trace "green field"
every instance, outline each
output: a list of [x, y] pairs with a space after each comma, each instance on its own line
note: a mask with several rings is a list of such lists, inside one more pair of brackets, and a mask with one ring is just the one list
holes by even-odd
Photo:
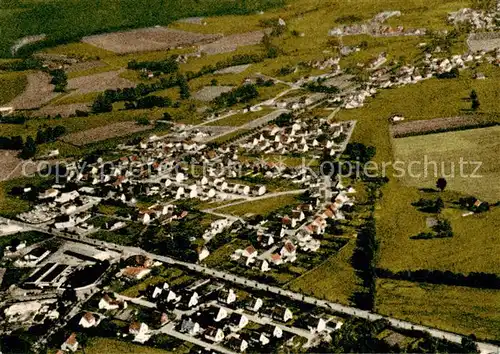
[[474, 334], [480, 339], [497, 340], [500, 336], [500, 290], [487, 290], [450, 286], [417, 284], [405, 281], [379, 280], [377, 286], [377, 312], [386, 315], [414, 322], [465, 335]]
[[[410, 169], [411, 173], [406, 173], [402, 179], [406, 185], [418, 187], [432, 187], [437, 179], [443, 175], [448, 176], [448, 189], [460, 192], [493, 202], [500, 200], [500, 162], [498, 158], [500, 154], [500, 126], [469, 130], [393, 139], [395, 161], [401, 161], [408, 165], [411, 161], [422, 162], [422, 164]], [[459, 167], [461, 159], [467, 162], [472, 161], [482, 163], [478, 172], [472, 175], [476, 167], [471, 164], [464, 166], [462, 174]], [[429, 164], [423, 162], [426, 157]], [[437, 169], [432, 163], [437, 163]]]
[[0, 105], [3, 105], [9, 102], [17, 96], [23, 92], [27, 84], [27, 76], [23, 73], [7, 73], [3, 74], [0, 74]]
[[135, 353], [140, 354], [165, 354], [170, 352], [164, 350], [148, 347], [108, 338], [93, 338], [90, 342], [85, 349], [85, 353], [90, 354], [104, 354], [102, 353], [111, 354]]
[[218, 213], [230, 214], [232, 215], [243, 216], [247, 214], [266, 215], [277, 209], [287, 206], [300, 203], [297, 200], [297, 195], [282, 195], [284, 196], [272, 197], [255, 201], [247, 202], [223, 208], [217, 210]]
[[351, 304], [350, 298], [360, 287], [358, 278], [350, 262], [351, 257], [356, 243], [352, 239], [339, 253], [328, 259], [325, 263], [290, 282], [288, 286], [291, 290], [313, 295], [313, 296], [348, 305]]

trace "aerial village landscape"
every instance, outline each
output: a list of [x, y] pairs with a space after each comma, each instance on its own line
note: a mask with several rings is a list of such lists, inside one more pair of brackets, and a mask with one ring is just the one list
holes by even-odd
[[67, 2], [18, 0], [1, 5], [0, 83], [0, 353], [343, 353], [500, 353], [500, 64], [500, 1], [484, 0], [411, 1], [281, 0], [234, 1], [224, 0], [123, 1], [71, 0]]

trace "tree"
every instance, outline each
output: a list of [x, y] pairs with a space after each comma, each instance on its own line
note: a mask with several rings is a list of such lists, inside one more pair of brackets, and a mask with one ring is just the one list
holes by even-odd
[[446, 179], [441, 177], [441, 178], [438, 179], [436, 183], [436, 187], [442, 192], [446, 188], [447, 184], [447, 180]]
[[217, 79], [212, 79], [211, 82], [211, 86], [217, 86], [218, 82]]
[[435, 209], [436, 213], [440, 214], [445, 205], [444, 204], [443, 200], [441, 198], [437, 198], [436, 202], [435, 203]]
[[29, 136], [26, 140], [26, 141], [22, 150], [20, 154], [20, 157], [24, 159], [28, 159], [34, 157], [35, 155], [37, 150], [37, 146], [35, 142], [31, 136]]
[[163, 115], [163, 120], [170, 121], [172, 120], [172, 115], [170, 113], [166, 112], [164, 112]]
[[479, 100], [477, 98], [472, 100], [471, 108], [474, 112], [475, 111], [479, 108], [480, 104]]
[[473, 89], [470, 94], [470, 96], [469, 96], [471, 100], [474, 100], [478, 98], [477, 92]]
[[113, 109], [112, 102], [110, 98], [107, 95], [99, 94], [95, 100], [92, 105], [92, 110], [94, 113], [98, 113], [111, 112]]

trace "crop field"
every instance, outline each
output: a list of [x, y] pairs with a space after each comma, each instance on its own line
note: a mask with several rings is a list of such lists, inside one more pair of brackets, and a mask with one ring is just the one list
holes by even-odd
[[21, 92], [11, 100], [8, 104], [17, 109], [29, 109], [38, 108], [60, 94], [53, 92], [54, 85], [50, 84], [50, 77], [48, 74], [41, 72], [27, 74], [27, 84], [25, 90]]
[[214, 34], [213, 35], [190, 32], [162, 27], [153, 27], [121, 32], [117, 32], [95, 35], [83, 38], [82, 41], [108, 51], [122, 54], [126, 53], [150, 51], [164, 50], [184, 46], [190, 46], [195, 44], [214, 41], [221, 36]]
[[[498, 181], [500, 177], [500, 162], [498, 158], [500, 154], [500, 125], [495, 127], [483, 128], [394, 139], [393, 141], [395, 161], [401, 161], [408, 165], [413, 161], [422, 161], [422, 164], [411, 169], [410, 173], [405, 173], [403, 180], [406, 185], [423, 188], [432, 187], [436, 180], [443, 175], [448, 175], [448, 189], [475, 196], [493, 202], [500, 200], [500, 185]], [[477, 162], [482, 164], [475, 177], [473, 173], [476, 167], [472, 164], [465, 165], [461, 174], [459, 166], [461, 160], [468, 162]], [[424, 163], [424, 159], [437, 163], [438, 168]]]
[[228, 92], [229, 92], [235, 87], [229, 86], [208, 86], [204, 87], [193, 95], [194, 99], [206, 102], [209, 102], [218, 97], [222, 94]]
[[467, 335], [474, 333], [478, 338], [488, 340], [497, 340], [500, 336], [500, 290], [488, 290], [460, 287], [414, 283], [403, 281], [379, 280], [377, 284], [377, 311], [382, 314], [438, 328], [444, 330]]
[[151, 129], [151, 126], [138, 125], [136, 122], [130, 121], [126, 122], [120, 122], [102, 126], [69, 134], [64, 136], [61, 140], [74, 145], [81, 146], [91, 143], [131, 134]]
[[0, 88], [1, 86], [0, 95], [0, 105], [4, 105], [12, 100], [23, 92], [27, 84], [27, 76], [23, 73], [7, 73], [3, 74], [0, 74]]
[[132, 82], [119, 76], [122, 71], [111, 71], [87, 76], [82, 76], [68, 80], [68, 90], [74, 90], [75, 93], [80, 95], [87, 94], [93, 92], [98, 92], [103, 91], [107, 89], [114, 89], [131, 87], [135, 87], [135, 83]]
[[[43, 1], [21, 0], [11, 0], [3, 3], [0, 9], [2, 16], [0, 44], [0, 56], [10, 56], [10, 48], [17, 39], [30, 35], [46, 34], [48, 41], [54, 43], [76, 41], [85, 36], [122, 29], [148, 27], [159, 25], [166, 25], [178, 19], [190, 16], [197, 16], [253, 13], [274, 6], [281, 6], [284, 2], [280, 0], [261, 0], [249, 2], [236, 2], [229, 0], [206, 0], [202, 1], [188, 0], [175, 0], [166, 2], [157, 0], [127, 0], [123, 1], [111, 0], [104, 3], [99, 0]], [[86, 14], [83, 22], [80, 14]]]
[[461, 130], [469, 128], [474, 128], [483, 127], [500, 123], [499, 116], [483, 116], [469, 115], [467, 116], [441, 118], [437, 118], [428, 120], [421, 120], [395, 124], [390, 127], [391, 134], [393, 138], [401, 138], [411, 136], [428, 134], [429, 133], [437, 133], [446, 131]]

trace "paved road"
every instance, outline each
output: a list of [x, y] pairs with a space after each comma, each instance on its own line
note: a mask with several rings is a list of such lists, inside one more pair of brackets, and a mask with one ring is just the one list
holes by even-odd
[[[82, 236], [66, 235], [60, 232], [53, 232], [54, 235], [75, 241], [82, 242], [97, 246], [104, 247], [131, 255], [136, 254], [143, 254], [151, 258], [168, 264], [179, 265], [194, 271], [250, 288], [266, 291], [298, 301], [324, 308], [330, 309], [336, 312], [365, 319], [372, 321], [381, 319], [385, 319], [389, 321], [393, 327], [408, 330], [416, 330], [426, 332], [436, 338], [446, 339], [452, 342], [460, 343], [463, 337], [459, 335], [430, 327], [415, 324], [410, 322], [388, 317], [353, 307], [347, 306], [341, 304], [319, 299], [273, 286], [268, 285], [236, 275], [206, 267], [201, 265], [184, 262], [168, 257], [149, 253], [137, 247], [129, 247], [87, 238]], [[480, 342], [476, 342], [481, 353], [500, 353], [500, 347], [488, 343]], [[11, 222], [21, 224], [25, 227], [24, 223], [11, 220]], [[9, 220], [0, 217], [0, 221], [5, 221]]]

